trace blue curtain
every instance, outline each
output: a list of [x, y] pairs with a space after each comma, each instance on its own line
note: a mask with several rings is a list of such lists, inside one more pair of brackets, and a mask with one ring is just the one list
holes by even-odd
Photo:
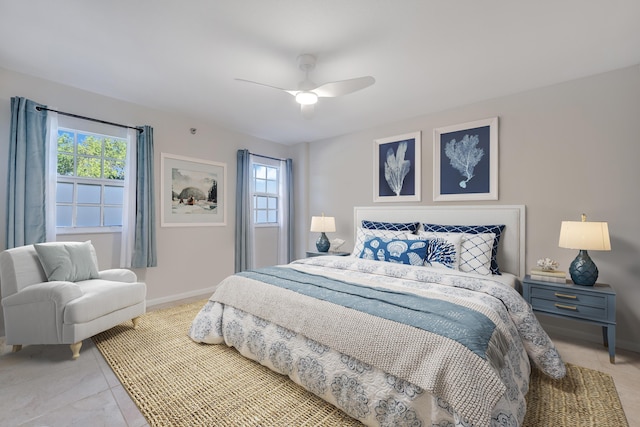
[[287, 264], [293, 260], [294, 234], [294, 220], [293, 185], [293, 163], [292, 159], [286, 159], [285, 164], [285, 171], [287, 180], [286, 185], [286, 190], [287, 196], [286, 200], [287, 206], [287, 221], [286, 225], [287, 229]]
[[156, 245], [155, 214], [154, 167], [153, 127], [143, 126], [143, 131], [138, 133], [137, 140], [136, 202], [135, 234], [133, 255], [131, 266], [135, 268], [153, 267], [157, 266]]
[[251, 213], [251, 194], [250, 187], [251, 179], [250, 154], [248, 150], [237, 150], [237, 175], [236, 198], [236, 218], [235, 241], [235, 272], [240, 272], [251, 268], [253, 263], [252, 244], [252, 234], [250, 217]]
[[9, 148], [7, 203], [6, 248], [12, 248], [46, 241], [46, 219], [45, 200], [47, 149], [47, 110], [37, 111], [36, 107], [45, 106], [21, 97], [11, 97], [11, 122]]

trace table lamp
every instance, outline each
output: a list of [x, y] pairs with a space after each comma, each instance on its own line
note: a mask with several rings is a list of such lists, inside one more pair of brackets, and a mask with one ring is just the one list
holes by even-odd
[[569, 272], [574, 283], [578, 285], [589, 286], [593, 286], [598, 278], [598, 270], [595, 264], [590, 257], [587, 250], [598, 250], [607, 251], [611, 250], [610, 240], [608, 230], [608, 224], [605, 222], [586, 222], [586, 214], [582, 214], [582, 221], [562, 221], [559, 242], [559, 248], [578, 249], [579, 253], [570, 265]]
[[310, 232], [320, 232], [321, 234], [316, 243], [316, 247], [319, 252], [327, 252], [330, 246], [330, 243], [325, 233], [328, 232], [336, 232], [335, 223], [335, 217], [328, 217], [323, 214], [320, 216], [313, 216], [311, 221], [311, 225]]

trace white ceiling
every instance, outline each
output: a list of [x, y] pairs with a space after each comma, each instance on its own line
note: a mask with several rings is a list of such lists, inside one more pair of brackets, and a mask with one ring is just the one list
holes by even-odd
[[[547, 0], [527, 1], [497, 0], [133, 0], [0, 0], [0, 67], [28, 74], [126, 101], [205, 120], [264, 139], [287, 144], [322, 139], [396, 121], [640, 63], [640, 0]], [[320, 98], [313, 120], [303, 119], [292, 96], [277, 90], [235, 81], [237, 77], [295, 90], [303, 76], [295, 60], [300, 53], [314, 53], [319, 61], [311, 77], [317, 84], [367, 75], [375, 77], [375, 85], [340, 98]]]

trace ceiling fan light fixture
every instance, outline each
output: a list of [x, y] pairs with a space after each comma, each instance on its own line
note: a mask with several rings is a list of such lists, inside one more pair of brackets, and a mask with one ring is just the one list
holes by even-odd
[[301, 91], [296, 94], [295, 98], [298, 103], [302, 105], [312, 105], [317, 103], [318, 99], [318, 95], [313, 92], [309, 91]]

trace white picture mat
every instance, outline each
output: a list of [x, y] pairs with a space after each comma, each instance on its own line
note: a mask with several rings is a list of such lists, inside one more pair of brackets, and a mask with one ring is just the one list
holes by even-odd
[[[162, 152], [161, 157], [161, 227], [206, 226], [226, 226], [226, 203], [227, 197], [226, 164], [212, 161], [170, 154]], [[215, 176], [217, 183], [217, 208], [215, 214], [200, 214], [196, 215], [176, 214], [172, 212], [172, 169], [180, 169], [196, 174]]]

